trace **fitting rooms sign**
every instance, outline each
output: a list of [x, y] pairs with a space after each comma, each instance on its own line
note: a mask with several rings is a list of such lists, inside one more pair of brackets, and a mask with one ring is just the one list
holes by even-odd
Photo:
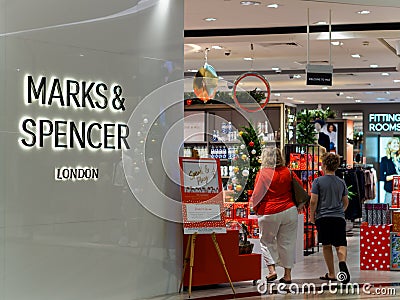
[[368, 126], [368, 131], [373, 132], [399, 132], [400, 130], [400, 114], [397, 113], [393, 114], [379, 113], [372, 113], [374, 114], [369, 114], [368, 121], [369, 121]]
[[[23, 116], [19, 123], [20, 136], [19, 143], [23, 149], [38, 149], [49, 148], [54, 150], [87, 149], [94, 151], [114, 151], [131, 148], [128, 142], [129, 130], [128, 124], [119, 122], [70, 120], [61, 117], [51, 119], [43, 117], [35, 118], [28, 116]], [[49, 78], [42, 76], [36, 78], [26, 74], [24, 82], [24, 103], [30, 110], [34, 106], [43, 111], [44, 116], [49, 108], [58, 107], [60, 111], [65, 110], [101, 112], [107, 110], [117, 114], [126, 110], [122, 87], [116, 83], [110, 86], [103, 82], [79, 81], [72, 79]], [[98, 178], [98, 169], [91, 167], [61, 167], [55, 169], [55, 180], [85, 180]]]

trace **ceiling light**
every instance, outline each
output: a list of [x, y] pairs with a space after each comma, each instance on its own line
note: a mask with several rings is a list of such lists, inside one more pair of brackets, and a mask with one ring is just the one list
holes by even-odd
[[218, 76], [218, 77], [219, 80], [223, 80], [225, 78], [221, 76]]
[[329, 88], [325, 86], [321, 88], [324, 90], [327, 90]]
[[278, 71], [281, 69], [278, 67], [272, 67], [271, 69], [274, 71]]
[[343, 42], [337, 41], [333, 41], [330, 43], [334, 46], [342, 46], [343, 44]]
[[84, 54], [80, 54], [80, 57], [84, 57]]
[[358, 99], [355, 100], [356, 103], [360, 103], [362, 101]]
[[218, 45], [214, 45], [210, 47], [213, 49], [218, 50], [220, 50], [224, 48]]
[[390, 74], [386, 72], [381, 73], [382, 76], [389, 76]]
[[400, 79], [396, 79], [392, 81], [395, 83], [400, 83]]
[[303, 100], [298, 101], [301, 103], [305, 103], [305, 101]]
[[256, 5], [260, 5], [261, 3], [262, 2], [254, 1], [241, 1], [240, 4], [244, 6]]
[[270, 4], [266, 6], [269, 8], [277, 8], [280, 6], [278, 4], [274, 3], [275, 4]]
[[17, 72], [21, 72], [19, 71], [22, 69], [18, 68], [16, 70]]
[[207, 22], [217, 21], [216, 20], [218, 19], [211, 17], [206, 18], [202, 19]]
[[370, 11], [368, 10], [363, 10], [356, 12], [361, 15], [371, 14], [370, 13]]
[[376, 98], [376, 100], [386, 100], [386, 98], [381, 97], [377, 97], [379, 98]]
[[292, 76], [294, 77], [293, 78], [297, 79], [301, 78], [301, 75], [297, 74], [296, 74]]
[[361, 55], [357, 53], [355, 54], [351, 54], [351, 57], [354, 58], [361, 58]]
[[186, 71], [191, 72], [196, 72], [199, 70], [195, 69], [189, 69]]
[[313, 23], [315, 25], [327, 25], [327, 22], [325, 21], [318, 21]]
[[356, 119], [358, 119], [358, 116], [353, 117]]
[[250, 61], [252, 61], [254, 59], [250, 57], [244, 57], [243, 60]]
[[390, 93], [390, 91], [385, 91], [384, 93], [389, 95]]
[[370, 67], [373, 68], [378, 68], [378, 65], [376, 64], [371, 64]]
[[295, 98], [291, 97], [287, 97], [288, 100], [293, 100]]
[[346, 96], [346, 99], [353, 99], [355, 97], [351, 96]]
[[282, 95], [279, 93], [276, 93], [273, 95], [278, 97]]

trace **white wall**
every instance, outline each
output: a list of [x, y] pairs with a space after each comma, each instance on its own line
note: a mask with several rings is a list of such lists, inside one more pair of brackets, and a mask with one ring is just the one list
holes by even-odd
[[[0, 0], [0, 210], [0, 299], [13, 300], [46, 300], [135, 299], [176, 292], [180, 277], [182, 256], [181, 251], [181, 224], [165, 221], [144, 209], [124, 180], [115, 180], [115, 169], [121, 157], [121, 151], [96, 151], [71, 149], [55, 151], [47, 145], [43, 148], [23, 150], [18, 142], [21, 136], [19, 121], [25, 116], [63, 119], [77, 121], [96, 121], [127, 122], [139, 102], [148, 94], [168, 81], [183, 77], [178, 67], [183, 65], [183, 0], [146, 0], [140, 1], [110, 0]], [[36, 104], [26, 105], [24, 101], [24, 78], [26, 74], [91, 81], [99, 80], [110, 85], [117, 83], [122, 86], [127, 111], [117, 113], [92, 111], [87, 109], [60, 108], [56, 106], [42, 107]], [[99, 181], [60, 182], [53, 179], [55, 167], [89, 165], [99, 168]], [[155, 182], [162, 192], [168, 192], [171, 197], [179, 197], [179, 190], [166, 176], [156, 150], [151, 165], [158, 170]], [[183, 117], [183, 105], [176, 105], [165, 112], [157, 130], [160, 137], [176, 121]], [[179, 145], [183, 138], [183, 128], [175, 134], [172, 142]], [[175, 69], [168, 73], [165, 61], [171, 61]], [[156, 104], [160, 111], [165, 110], [166, 100]], [[132, 164], [145, 156], [141, 153], [132, 157]], [[153, 143], [153, 149], [161, 148], [161, 138]], [[177, 93], [183, 94], [183, 84], [176, 84]], [[144, 191], [154, 188], [143, 182]], [[136, 128], [130, 128], [132, 134], [136, 134]], [[137, 145], [131, 144], [131, 152]]]

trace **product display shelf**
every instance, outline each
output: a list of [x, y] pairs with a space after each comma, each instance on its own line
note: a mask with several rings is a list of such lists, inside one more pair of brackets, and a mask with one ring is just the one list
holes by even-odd
[[[295, 175], [300, 179], [303, 184], [303, 188], [310, 194], [312, 182], [319, 174], [320, 156], [321, 152], [319, 146], [314, 144], [287, 144], [285, 147], [285, 159], [289, 167], [293, 173]], [[309, 255], [319, 251], [319, 244], [317, 238], [316, 226], [310, 222], [310, 208], [308, 203], [303, 209], [304, 217], [304, 255]]]

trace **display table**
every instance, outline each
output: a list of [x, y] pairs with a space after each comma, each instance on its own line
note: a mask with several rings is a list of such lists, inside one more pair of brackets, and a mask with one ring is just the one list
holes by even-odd
[[[238, 230], [228, 230], [226, 234], [217, 234], [217, 240], [220, 248], [228, 271], [232, 282], [255, 280], [261, 279], [261, 254], [249, 254], [239, 255], [239, 234]], [[229, 282], [220, 261], [212, 240], [211, 235], [206, 234], [201, 236], [201, 234], [196, 237], [195, 246], [194, 262], [193, 273], [192, 286], [200, 286], [217, 284]], [[189, 286], [189, 265], [185, 273], [184, 286]], [[184, 235], [184, 242], [183, 249], [186, 249], [188, 239], [188, 235]]]

